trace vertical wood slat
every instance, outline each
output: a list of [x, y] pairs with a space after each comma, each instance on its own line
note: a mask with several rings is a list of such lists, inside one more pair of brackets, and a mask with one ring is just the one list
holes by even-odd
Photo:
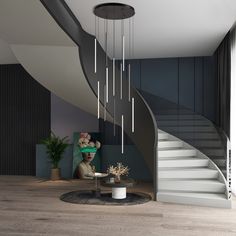
[[49, 135], [50, 131], [50, 112], [51, 108], [50, 99], [50, 92], [42, 86], [36, 81], [25, 71], [21, 65], [16, 64], [12, 65], [0, 65], [0, 175], [35, 175], [35, 166], [36, 144]]

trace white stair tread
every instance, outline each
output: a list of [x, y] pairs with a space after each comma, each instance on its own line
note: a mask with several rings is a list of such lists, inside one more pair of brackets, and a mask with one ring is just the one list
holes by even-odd
[[191, 167], [187, 168], [183, 167], [159, 167], [159, 169], [158, 167], [159, 171], [203, 171], [203, 172], [205, 171], [210, 172], [208, 171], [217, 172], [217, 170], [212, 169], [205, 167], [206, 168], [202, 167]]
[[158, 148], [159, 150], [165, 148], [170, 148], [168, 149], [175, 148], [182, 148], [183, 146], [183, 142], [181, 141], [176, 141], [164, 140], [160, 140], [158, 143]]
[[209, 170], [210, 171], [215, 171], [219, 172], [217, 170], [209, 169], [209, 167], [207, 166], [203, 167], [205, 166], [195, 167], [197, 166], [187, 167], [160, 167], [158, 165], [158, 172], [163, 172], [161, 171], [168, 172], [176, 171], [183, 172], [188, 172], [195, 171], [197, 172], [198, 170], [204, 172]]
[[215, 193], [206, 193], [190, 192], [172, 192], [164, 191], [160, 191], [159, 194], [166, 194], [176, 196], [183, 196], [197, 198], [214, 199], [223, 200], [227, 200], [226, 196], [225, 194]]
[[[192, 151], [197, 152], [193, 149], [187, 149], [183, 147], [179, 146], [180, 147], [158, 147], [158, 150], [161, 151], [172, 151], [176, 150], [177, 151], [181, 150], [185, 151], [189, 150], [187, 151]], [[169, 142], [168, 140], [167, 142]]]
[[167, 139], [168, 139], [168, 134], [164, 133], [158, 133], [158, 140]]
[[225, 194], [213, 193], [194, 193], [196, 192], [189, 193], [187, 192], [183, 193], [179, 192], [171, 193], [167, 191], [162, 191], [157, 193], [157, 197], [158, 201], [172, 203], [192, 205], [203, 206], [211, 207], [224, 208], [232, 208], [232, 202], [231, 200], [227, 200]]
[[159, 161], [158, 166], [161, 167], [187, 167], [185, 168], [192, 167], [203, 167], [208, 166], [209, 162], [207, 159], [189, 158], [185, 158], [177, 159], [179, 158], [171, 159], [164, 159], [166, 158], [160, 159], [159, 157]]
[[160, 148], [157, 150], [164, 151], [176, 151], [174, 150], [178, 151], [182, 150], [183, 151], [187, 151], [196, 152], [196, 150], [191, 148], [176, 147], [171, 148], [167, 147], [163, 147], [165, 148]]
[[209, 161], [207, 159], [199, 158], [198, 158], [194, 156], [172, 156], [168, 157], [158, 157], [159, 159], [159, 161], [172, 160], [194, 160], [192, 161], [201, 160], [205, 160]]
[[164, 182], [169, 182], [184, 183], [189, 183], [196, 184], [194, 183], [201, 184], [215, 184], [225, 186], [225, 184], [220, 182], [218, 181], [220, 180], [216, 180], [212, 179], [214, 180], [204, 179], [197, 179], [199, 180], [193, 179], [186, 179], [188, 180], [177, 179], [171, 180], [173, 179], [162, 179], [159, 181]]
[[197, 153], [196, 150], [192, 149], [188, 149], [174, 148], [172, 149], [168, 148], [164, 148], [162, 149], [158, 149], [158, 157], [171, 157], [188, 156], [196, 156]]
[[214, 179], [218, 178], [218, 171], [216, 170], [211, 169], [207, 168], [169, 168], [161, 167], [163, 168], [158, 168], [158, 175], [159, 179], [191, 179]]
[[158, 187], [160, 191], [171, 191], [176, 192], [174, 191], [181, 192], [192, 192], [217, 193], [225, 193], [226, 188], [224, 183], [219, 182], [218, 180], [212, 179], [159, 179], [158, 182]]

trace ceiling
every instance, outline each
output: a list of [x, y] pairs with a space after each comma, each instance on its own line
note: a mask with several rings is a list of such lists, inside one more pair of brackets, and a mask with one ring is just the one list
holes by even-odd
[[[109, 2], [119, 2], [128, 4], [134, 7], [136, 12], [134, 19], [134, 56], [131, 58], [149, 58], [176, 57], [205, 56], [212, 55], [217, 47], [236, 20], [236, 0], [145, 0], [131, 0], [117, 1], [109, 0]], [[94, 35], [95, 29], [95, 18], [93, 12], [93, 7], [100, 3], [104, 3], [104, 0], [91, 0], [87, 1], [77, 0], [65, 0], [86, 31]], [[104, 48], [104, 22], [100, 19], [99, 28], [100, 30], [99, 41]], [[116, 57], [121, 57], [121, 37], [116, 38]], [[108, 29], [108, 38], [112, 39], [112, 23], [110, 23]], [[108, 44], [108, 54], [112, 56], [112, 44]], [[117, 22], [116, 33], [120, 33], [120, 22]], [[126, 28], [126, 46], [128, 39], [128, 26]], [[127, 26], [129, 25], [129, 20], [127, 20]]]
[[39, 0], [0, 0], [0, 37], [10, 44], [42, 45], [63, 46], [73, 46], [75, 45], [71, 40], [57, 24], [55, 28], [55, 22]]
[[[11, 43], [12, 44], [43, 45], [63, 46], [74, 45], [74, 44], [70, 39], [64, 32], [60, 27], [55, 27], [55, 22], [46, 10], [38, 0], [0, 0], [0, 64], [10, 64], [19, 63], [10, 48]], [[37, 7], [34, 5], [38, 3]]]

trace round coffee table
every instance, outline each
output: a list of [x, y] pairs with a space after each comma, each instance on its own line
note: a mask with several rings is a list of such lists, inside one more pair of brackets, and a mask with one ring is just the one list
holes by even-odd
[[108, 174], [106, 173], [102, 173], [97, 172], [93, 173], [90, 173], [85, 176], [94, 178], [95, 182], [95, 187], [94, 194], [96, 197], [100, 197], [101, 195], [101, 191], [99, 187], [99, 183], [98, 179], [100, 179], [108, 176]]
[[112, 198], [115, 199], [125, 199], [126, 197], [127, 188], [129, 187], [133, 187], [135, 183], [135, 181], [131, 179], [126, 179], [128, 180], [121, 180], [121, 181], [117, 183], [108, 182], [103, 182], [102, 185], [107, 187], [111, 187], [112, 189]]

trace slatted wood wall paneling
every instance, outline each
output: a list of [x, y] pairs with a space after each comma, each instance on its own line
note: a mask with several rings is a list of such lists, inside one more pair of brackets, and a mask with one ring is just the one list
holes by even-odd
[[50, 113], [51, 107], [50, 92], [41, 85], [28, 74], [21, 65], [17, 64], [12, 65], [0, 65], [0, 175], [35, 175], [35, 156], [36, 144], [49, 135], [50, 131]]

